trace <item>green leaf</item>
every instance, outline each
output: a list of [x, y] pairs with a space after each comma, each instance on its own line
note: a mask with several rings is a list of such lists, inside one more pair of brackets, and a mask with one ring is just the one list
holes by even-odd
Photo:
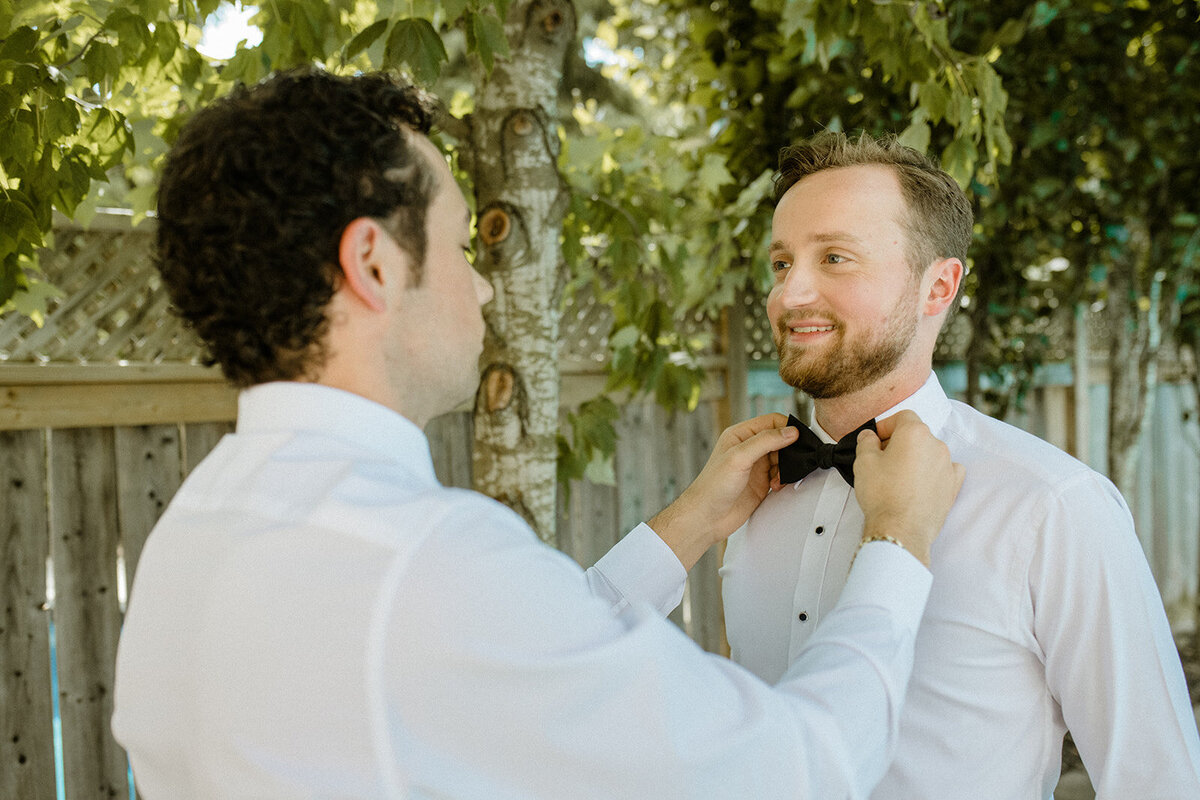
[[10, 299], [12, 309], [18, 313], [27, 316], [40, 328], [44, 325], [46, 312], [50, 300], [65, 296], [59, 288], [44, 280], [27, 278], [27, 285], [23, 287], [17, 287], [12, 293]]
[[453, 24], [461, 17], [468, 6], [470, 0], [444, 0], [442, 4], [442, 10], [445, 22]]
[[609, 339], [609, 347], [613, 350], [618, 350], [630, 348], [636, 345], [640, 338], [641, 332], [636, 326], [630, 325], [622, 328], [614, 333]]
[[17, 192], [10, 192], [6, 194], [0, 194], [0, 258], [6, 259], [13, 254], [27, 254], [42, 243], [42, 234], [31, 208]]
[[43, 110], [43, 135], [48, 139], [52, 140], [67, 136], [75, 133], [79, 126], [80, 120], [77, 105], [72, 101], [63, 99], [48, 102]]
[[491, 72], [496, 56], [505, 57], [509, 55], [508, 43], [501, 21], [490, 14], [472, 14], [467, 15], [469, 22], [469, 45], [477, 52], [486, 71]]
[[1032, 27], [1037, 28], [1048, 26], [1057, 17], [1059, 13], [1058, 9], [1053, 7], [1045, 0], [1039, 0], [1035, 5], [1033, 14], [1030, 23]]
[[798, 32], [803, 30], [807, 35], [814, 32], [815, 24], [812, 16], [815, 3], [811, 0], [787, 0], [782, 9], [781, 22], [781, 31], [784, 37], [790, 38]]
[[506, 19], [510, 5], [510, 0], [492, 0], [492, 4], [495, 9], [499, 19]]
[[124, 54], [126, 60], [132, 61], [145, 51], [150, 45], [152, 40], [152, 34], [145, 19], [124, 8], [117, 8], [109, 16], [105, 23], [105, 27], [117, 34], [119, 50]]
[[398, 20], [390, 32], [385, 49], [384, 67], [402, 64], [408, 65], [417, 81], [426, 85], [432, 83], [439, 75], [442, 63], [446, 62], [448, 58], [443, 42], [428, 20], [417, 18]]
[[1018, 44], [1025, 35], [1026, 25], [1022, 19], [1008, 19], [1001, 26], [999, 30], [984, 38], [980, 51], [986, 52], [995, 47], [1007, 48]]
[[603, 455], [598, 454], [587, 463], [582, 477], [593, 484], [611, 486], [616, 486], [615, 465], [614, 454]]
[[927, 151], [931, 140], [932, 130], [928, 122], [921, 116], [914, 114], [914, 119], [909, 125], [898, 137], [898, 141], [902, 144], [913, 148], [923, 153]]
[[942, 162], [943, 168], [963, 187], [968, 186], [974, 171], [976, 156], [976, 151], [972, 142], [964, 138], [957, 138], [943, 151]]
[[945, 118], [950, 100], [950, 92], [935, 80], [929, 80], [919, 84], [917, 91], [917, 102], [920, 107], [925, 110], [930, 120], [937, 122]]
[[[15, 253], [5, 257], [0, 264], [0, 313], [5, 312], [10, 306], [9, 302], [17, 288], [17, 277], [20, 272]], [[0, 231], [0, 247], [2, 247], [4, 234]]]
[[169, 63], [174, 56], [180, 44], [180, 38], [177, 28], [171, 24], [159, 24], [156, 28], [154, 35], [159, 62], [165, 64]]
[[356, 56], [376, 41], [386, 31], [388, 19], [380, 19], [370, 25], [355, 36], [346, 46], [343, 53], [343, 58], [348, 61]]
[[116, 48], [104, 42], [94, 41], [88, 47], [83, 59], [85, 70], [85, 75], [90, 83], [94, 85], [104, 84], [105, 82], [118, 76], [121, 65], [120, 55]]
[[730, 212], [735, 217], [743, 218], [752, 216], [758, 212], [762, 205], [772, 194], [774, 183], [774, 170], [768, 169], [763, 172], [752, 182], [741, 191]]
[[727, 168], [725, 155], [710, 152], [706, 154], [699, 172], [699, 181], [702, 188], [710, 194], [714, 194], [723, 186], [733, 182], [733, 177]]
[[[8, 60], [23, 62], [35, 60], [34, 51], [38, 42], [38, 33], [29, 26], [23, 26], [7, 36], [0, 45], [0, 60]], [[1, 32], [7, 28], [0, 28]]]

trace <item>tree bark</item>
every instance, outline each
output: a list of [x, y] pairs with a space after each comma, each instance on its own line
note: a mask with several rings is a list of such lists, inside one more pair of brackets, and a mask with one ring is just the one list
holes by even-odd
[[556, 110], [566, 51], [574, 42], [576, 12], [571, 0], [525, 0], [512, 3], [504, 28], [510, 44], [510, 58], [498, 61], [490, 75], [480, 74], [471, 130], [479, 246], [476, 266], [495, 288], [495, 299], [483, 310], [488, 327], [474, 412], [475, 433], [473, 464], [475, 488], [503, 502], [522, 516], [544, 541], [555, 545], [557, 432], [559, 408], [559, 295], [562, 256], [560, 238], [568, 197], [557, 167], [559, 148]]
[[1155, 363], [1159, 346], [1159, 318], [1161, 302], [1155, 302], [1158, 295], [1151, 286], [1143, 296], [1138, 278], [1146, 273], [1150, 254], [1150, 236], [1144, 225], [1131, 224], [1126, 258], [1109, 273], [1108, 312], [1112, 337], [1109, 350], [1110, 383], [1107, 464], [1110, 478], [1130, 503], [1135, 487], [1134, 474], [1138, 452], [1138, 444], [1150, 404], [1149, 400], [1156, 377]]

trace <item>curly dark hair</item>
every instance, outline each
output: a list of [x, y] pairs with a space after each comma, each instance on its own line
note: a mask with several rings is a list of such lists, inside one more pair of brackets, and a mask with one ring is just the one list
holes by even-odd
[[841, 132], [823, 131], [810, 139], [784, 148], [780, 154], [780, 165], [775, 177], [774, 198], [777, 204], [792, 186], [804, 177], [826, 169], [850, 166], [876, 164], [890, 167], [896, 172], [908, 212], [905, 224], [909, 239], [908, 258], [910, 268], [919, 275], [935, 260], [954, 257], [966, 264], [973, 227], [973, 212], [969, 201], [955, 180], [921, 152], [900, 143], [894, 135], [877, 139], [865, 133], [853, 140]]
[[198, 112], [186, 123], [168, 156], [158, 191], [157, 264], [176, 310], [206, 344], [210, 364], [217, 363], [234, 386], [316, 377], [325, 359], [323, 343], [329, 324], [325, 309], [341, 282], [337, 250], [344, 228], [357, 217], [378, 218], [417, 264], [412, 280], [419, 284], [426, 246], [425, 219], [436, 179], [426, 158], [416, 150], [409, 133], [429, 134], [434, 113], [430, 98], [380, 72], [345, 78], [312, 69], [278, 74], [250, 88], [242, 87]]

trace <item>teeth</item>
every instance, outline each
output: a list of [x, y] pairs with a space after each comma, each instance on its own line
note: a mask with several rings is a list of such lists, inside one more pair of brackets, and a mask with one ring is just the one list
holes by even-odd
[[833, 325], [827, 326], [812, 326], [792, 327], [791, 330], [796, 333], [806, 333], [825, 332], [833, 330]]

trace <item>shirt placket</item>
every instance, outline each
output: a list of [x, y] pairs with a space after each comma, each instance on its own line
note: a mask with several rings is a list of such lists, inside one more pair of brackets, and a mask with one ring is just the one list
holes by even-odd
[[851, 489], [836, 470], [823, 470], [804, 480], [819, 479], [823, 482], [813, 515], [806, 529], [799, 532], [805, 539], [801, 556], [793, 602], [789, 648], [789, 663], [794, 661], [800, 650], [814, 631], [821, 617], [821, 602], [831, 551]]

